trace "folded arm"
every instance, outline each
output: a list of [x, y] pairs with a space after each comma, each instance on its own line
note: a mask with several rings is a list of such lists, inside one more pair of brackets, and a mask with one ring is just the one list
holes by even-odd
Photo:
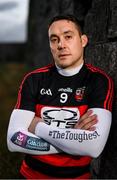
[[56, 148], [49, 143], [42, 139], [32, 133], [31, 134], [28, 130], [28, 128], [31, 122], [35, 115], [35, 113], [31, 111], [15, 109], [12, 113], [10, 119], [7, 135], [7, 142], [8, 148], [10, 151], [17, 152], [21, 152], [36, 155], [45, 154], [49, 154], [58, 153], [61, 151], [57, 148]]
[[35, 130], [35, 134], [40, 137], [52, 144], [56, 147], [60, 148], [63, 151], [70, 154], [75, 155], [87, 155], [92, 157], [96, 157], [100, 155], [100, 154], [103, 150], [107, 140], [109, 134], [111, 123], [111, 112], [105, 109], [99, 108], [92, 108], [93, 112], [97, 115], [98, 118], [98, 122], [97, 122], [95, 131], [92, 131], [80, 129], [64, 129], [56, 127], [53, 127], [48, 125], [43, 122], [39, 122], [36, 126]]

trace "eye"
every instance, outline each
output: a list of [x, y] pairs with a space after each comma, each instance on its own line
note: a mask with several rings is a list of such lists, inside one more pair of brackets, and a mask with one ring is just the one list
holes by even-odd
[[66, 37], [65, 35], [65, 39], [68, 40], [72, 39], [72, 36], [71, 35], [67, 35]]
[[54, 43], [58, 42], [58, 38], [54, 37], [55, 38], [51, 38], [50, 41], [52, 43]]

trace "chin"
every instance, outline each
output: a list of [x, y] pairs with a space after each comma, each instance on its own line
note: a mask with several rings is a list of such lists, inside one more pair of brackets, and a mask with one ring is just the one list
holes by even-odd
[[71, 64], [69, 63], [58, 63], [57, 65], [61, 68], [66, 69], [64, 68], [69, 68]]
[[69, 67], [68, 65], [60, 64], [58, 64], [58, 65], [60, 68], [65, 69]]

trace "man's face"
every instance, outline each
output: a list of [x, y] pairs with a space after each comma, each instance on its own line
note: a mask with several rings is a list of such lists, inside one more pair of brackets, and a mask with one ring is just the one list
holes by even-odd
[[59, 20], [52, 23], [49, 29], [49, 39], [51, 52], [53, 56], [55, 62], [58, 66], [62, 68], [69, 69], [79, 66], [83, 61], [83, 50], [87, 43], [87, 39], [86, 35], [80, 35], [80, 34], [76, 26], [73, 22], [66, 20]]

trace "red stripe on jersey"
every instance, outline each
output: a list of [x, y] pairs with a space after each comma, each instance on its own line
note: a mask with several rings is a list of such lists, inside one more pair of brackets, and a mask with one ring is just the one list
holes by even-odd
[[[34, 170], [33, 170], [29, 167], [27, 165], [25, 162], [26, 161], [23, 161], [20, 171], [21, 174], [27, 179], [59, 179], [56, 177], [49, 176], [40, 172], [38, 172]], [[82, 176], [74, 178], [75, 179], [79, 180], [82, 179], [90, 179], [91, 178], [91, 174], [90, 173], [86, 173], [82, 175]], [[66, 179], [69, 180], [69, 178]], [[49, 172], [49, 169], [48, 170]]]
[[88, 156], [75, 156], [67, 154], [62, 153], [60, 154], [44, 155], [33, 155], [32, 157], [38, 160], [39, 158], [39, 161], [46, 162], [44, 163], [50, 164], [54, 166], [64, 167], [83, 166], [88, 165], [91, 161], [92, 158]]
[[81, 105], [83, 106], [78, 106], [78, 108], [80, 112], [80, 116], [82, 116], [88, 109], [88, 105]]
[[112, 111], [112, 106], [114, 95], [114, 84], [112, 80], [111, 82], [112, 88], [111, 89], [112, 93], [111, 91], [109, 102], [108, 100], [108, 109], [110, 106]]
[[69, 108], [73, 108], [71, 107], [75, 108], [79, 108], [78, 109], [80, 113], [80, 117], [81, 116], [87, 111], [88, 107], [88, 105], [74, 106], [68, 106], [70, 107], [65, 106], [61, 107], [55, 106], [50, 106], [39, 104], [37, 104], [36, 107], [36, 116], [41, 117], [41, 110], [43, 107], [47, 107], [60, 108], [67, 108], [65, 109]]
[[43, 67], [35, 70], [27, 74], [23, 79], [19, 89], [18, 95], [17, 102], [15, 106], [16, 109], [19, 109], [21, 100], [21, 95], [22, 87], [27, 77], [31, 75], [32, 74], [38, 73], [45, 72], [49, 71], [49, 67], [52, 67], [54, 65], [49, 65], [44, 67]]
[[113, 97], [114, 88], [113, 87], [113, 82], [111, 78], [102, 70], [96, 67], [91, 66], [93, 65], [87, 64], [86, 65], [88, 68], [89, 69], [93, 72], [98, 72], [104, 75], [108, 80], [109, 84], [107, 93], [104, 103], [104, 108], [108, 110], [112, 111], [112, 107]]

